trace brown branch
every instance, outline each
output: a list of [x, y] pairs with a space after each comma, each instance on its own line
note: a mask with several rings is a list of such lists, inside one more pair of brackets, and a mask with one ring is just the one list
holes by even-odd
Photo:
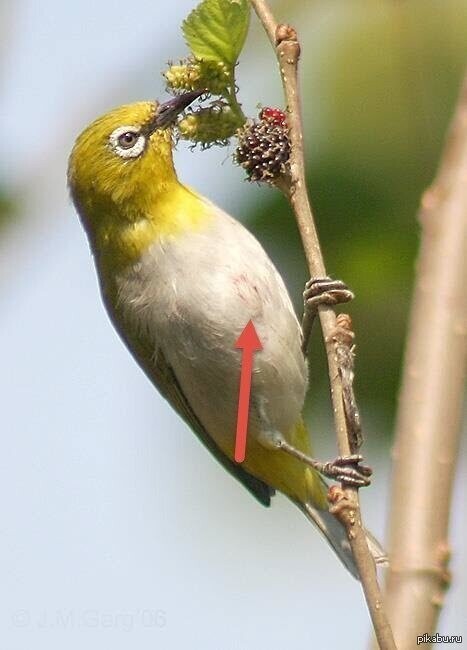
[[[288, 186], [284, 188], [293, 208], [299, 229], [311, 277], [326, 277], [326, 271], [306, 187], [304, 147], [298, 79], [298, 64], [300, 56], [300, 47], [295, 30], [289, 26], [277, 24], [265, 0], [249, 0], [263, 25], [276, 52], [280, 70], [288, 112], [289, 135], [291, 144], [290, 175]], [[358, 490], [353, 488], [345, 488], [341, 492], [337, 509], [341, 514], [340, 518], [346, 527], [353, 553], [359, 572], [365, 596], [377, 638], [383, 650], [396, 648], [384, 610], [376, 574], [375, 564], [368, 547], [365, 531], [361, 519]], [[348, 455], [351, 451], [351, 444], [347, 427], [341, 380], [333, 337], [336, 326], [336, 318], [333, 309], [327, 306], [319, 306], [319, 314], [327, 355], [333, 408], [338, 447], [340, 455]]]
[[390, 550], [391, 564], [387, 577], [387, 607], [400, 648], [415, 648], [417, 635], [434, 632], [450, 579], [448, 568], [450, 551], [447, 539], [452, 486], [458, 449], [466, 362], [467, 254], [467, 79], [466, 75], [437, 175], [431, 187], [422, 198], [420, 214], [422, 233], [396, 430], [390, 524]]

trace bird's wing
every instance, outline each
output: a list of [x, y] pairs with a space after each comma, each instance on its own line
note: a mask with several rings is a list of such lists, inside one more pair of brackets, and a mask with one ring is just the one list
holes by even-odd
[[270, 506], [270, 498], [274, 495], [275, 490], [259, 479], [245, 471], [242, 466], [232, 461], [215, 443], [195, 414], [187, 400], [172, 368], [167, 361], [162, 351], [159, 349], [149, 368], [146, 368], [147, 373], [159, 390], [196, 434], [200, 440], [228, 472], [238, 480], [265, 506]]

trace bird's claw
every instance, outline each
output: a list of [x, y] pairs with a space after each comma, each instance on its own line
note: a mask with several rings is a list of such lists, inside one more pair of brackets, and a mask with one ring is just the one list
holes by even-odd
[[334, 305], [352, 300], [354, 296], [345, 283], [339, 280], [334, 280], [329, 277], [312, 278], [307, 282], [303, 293], [304, 307], [304, 312], [302, 322], [302, 351], [306, 355], [313, 323], [320, 305]]
[[314, 314], [320, 304], [330, 305], [334, 305], [351, 301], [354, 296], [345, 283], [339, 280], [334, 280], [329, 277], [312, 278], [306, 283], [303, 297], [305, 310]]
[[371, 467], [360, 464], [364, 458], [357, 453], [352, 455], [337, 457], [334, 461], [323, 464], [322, 473], [329, 478], [333, 479], [340, 482], [344, 485], [350, 487], [364, 487], [370, 485], [370, 477], [373, 473]]

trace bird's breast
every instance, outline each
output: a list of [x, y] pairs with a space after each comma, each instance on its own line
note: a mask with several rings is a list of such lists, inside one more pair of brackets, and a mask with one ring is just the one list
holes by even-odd
[[[240, 224], [221, 211], [206, 229], [156, 241], [140, 259], [117, 278], [113, 300], [114, 321], [125, 338], [139, 341], [140, 354], [154, 354], [160, 348], [175, 373], [178, 381], [197, 416], [223, 448], [233, 443], [242, 351], [235, 348], [235, 342], [249, 320], [253, 321], [264, 348], [255, 354], [252, 390], [252, 433], [263, 426], [262, 417], [266, 417], [269, 425], [283, 431], [295, 424], [302, 408], [307, 382], [307, 371], [300, 345], [300, 330], [287, 291], [279, 274], [257, 240]], [[147, 359], [138, 360], [147, 367]]]

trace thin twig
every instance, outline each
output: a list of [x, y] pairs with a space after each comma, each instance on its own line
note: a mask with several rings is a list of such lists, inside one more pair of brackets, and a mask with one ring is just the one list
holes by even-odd
[[[278, 25], [265, 0], [249, 0], [263, 25], [275, 50], [278, 60], [287, 106], [290, 143], [291, 141], [290, 178], [286, 192], [293, 208], [299, 229], [311, 277], [326, 277], [326, 271], [306, 187], [305, 164], [298, 78], [298, 65], [300, 54], [300, 47], [295, 30], [287, 25]], [[365, 531], [361, 519], [358, 490], [353, 488], [346, 488], [341, 491], [338, 509], [341, 515], [341, 520], [346, 526], [353, 553], [359, 572], [368, 607], [379, 644], [383, 650], [395, 649], [392, 633], [385, 614], [376, 574], [375, 564], [368, 547]], [[320, 305], [319, 314], [327, 354], [332, 401], [339, 453], [344, 456], [351, 454], [351, 446], [348, 433], [341, 381], [333, 338], [336, 325], [335, 313], [331, 307]]]
[[466, 75], [437, 175], [431, 187], [422, 198], [420, 217], [422, 233], [396, 430], [390, 524], [390, 550], [391, 564], [387, 577], [387, 604], [395, 635], [401, 648], [415, 648], [418, 635], [434, 633], [450, 578], [448, 567], [450, 551], [447, 539], [451, 496], [460, 436], [460, 425], [466, 365], [467, 327], [467, 79]]

